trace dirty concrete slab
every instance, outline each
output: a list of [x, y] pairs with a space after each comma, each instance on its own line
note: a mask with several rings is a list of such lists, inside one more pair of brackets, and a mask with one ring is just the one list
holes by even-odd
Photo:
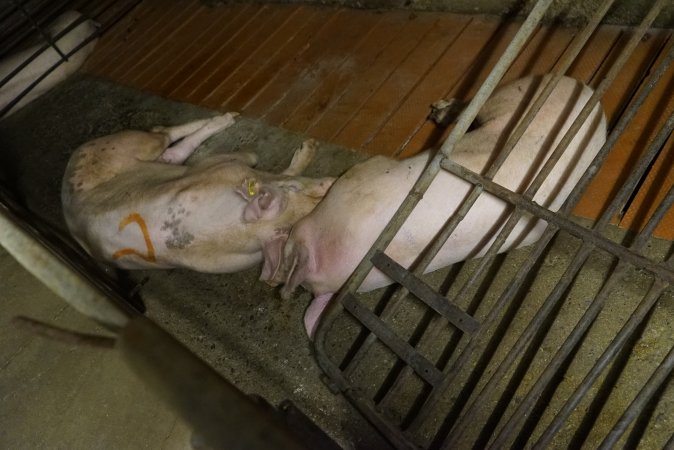
[[[80, 349], [22, 334], [6, 324], [15, 314], [23, 314], [81, 330], [101, 330], [63, 304], [21, 270], [12, 258], [3, 253], [0, 271], [18, 276], [1, 278], [3, 302], [15, 306], [2, 309], [3, 338], [0, 348], [3, 361], [0, 378], [4, 393], [0, 414], [23, 426], [4, 428], [0, 438], [2, 448], [30, 447], [45, 442], [61, 448], [170, 448], [190, 435], [187, 426], [159, 401], [152, 399], [148, 389], [126, 368], [117, 352]], [[226, 275], [201, 274], [184, 270], [142, 271], [129, 273], [132, 281], [146, 280], [141, 292], [148, 316], [195, 352], [244, 392], [261, 396], [274, 406], [287, 398], [346, 448], [383, 448], [387, 447], [343, 398], [333, 395], [324, 385], [302, 325], [302, 314], [311, 297], [305, 293], [290, 301], [282, 301], [275, 290], [257, 281], [259, 267], [238, 274]], [[124, 129], [147, 129], [155, 125], [171, 125], [209, 116], [215, 112], [141, 93], [90, 77], [84, 76], [72, 79], [0, 124], [2, 180], [30, 210], [57, 230], [66, 231], [60, 208], [59, 193], [62, 174], [72, 150], [87, 140]], [[258, 169], [281, 171], [305, 137], [241, 117], [236, 125], [205, 143], [188, 164], [218, 151], [253, 151], [260, 155]], [[317, 158], [304, 173], [313, 176], [337, 175], [364, 157], [356, 153], [322, 144]], [[121, 445], [120, 438], [128, 434], [146, 435], [144, 445], [129, 445]]]

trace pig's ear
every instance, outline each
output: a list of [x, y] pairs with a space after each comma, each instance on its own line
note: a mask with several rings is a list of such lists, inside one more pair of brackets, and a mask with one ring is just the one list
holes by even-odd
[[288, 266], [288, 271], [286, 277], [285, 284], [281, 290], [281, 297], [284, 299], [290, 299], [297, 287], [301, 285], [307, 278], [311, 269], [312, 265], [309, 252], [304, 243], [300, 242], [295, 242], [290, 252], [286, 251], [284, 256], [285, 262]]
[[259, 280], [276, 287], [280, 282], [286, 281], [277, 279], [279, 275], [279, 270], [282, 262], [284, 246], [288, 238], [288, 233], [285, 233], [263, 244], [263, 266]]
[[265, 187], [261, 187], [256, 195], [250, 199], [244, 210], [243, 217], [243, 222], [253, 222], [261, 220], [270, 220], [278, 216], [286, 208], [286, 197], [283, 193], [276, 190]]

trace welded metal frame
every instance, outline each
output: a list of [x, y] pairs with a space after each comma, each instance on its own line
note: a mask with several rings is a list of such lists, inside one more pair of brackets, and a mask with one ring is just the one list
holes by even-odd
[[[505, 377], [522, 353], [528, 349], [532, 338], [550, 318], [593, 250], [600, 250], [615, 257], [618, 263], [584, 314], [525, 397], [511, 404], [514, 412], [484, 427], [487, 437], [478, 445], [493, 448], [509, 447], [522, 431], [522, 423], [534, 409], [542, 394], [602, 310], [612, 290], [630, 268], [639, 268], [652, 275], [655, 281], [631, 316], [533, 446], [546, 449], [578, 403], [648, 317], [649, 313], [674, 280], [674, 261], [656, 261], [644, 255], [643, 251], [655, 228], [674, 202], [673, 188], [628, 248], [603, 236], [610, 221], [625, 205], [674, 128], [674, 114], [665, 123], [651, 142], [610, 204], [590, 229], [578, 224], [568, 217], [606, 156], [674, 59], [674, 44], [652, 72], [609, 135], [607, 141], [558, 212], [553, 212], [532, 202], [535, 193], [584, 122], [620, 71], [667, 1], [656, 0], [624, 46], [571, 127], [525, 193], [514, 193], [490, 180], [514, 147], [539, 109], [580, 52], [614, 1], [603, 1], [585, 27], [576, 35], [553, 71], [550, 80], [487, 171], [482, 176], [452, 162], [449, 157], [480, 109], [539, 24], [552, 1], [539, 0], [473, 99], [459, 117], [451, 133], [387, 226], [328, 308], [318, 328], [315, 339], [316, 356], [333, 389], [341, 392], [398, 448], [419, 448], [412, 436], [434, 412], [439, 399], [452, 383], [457, 383], [458, 370], [477, 363], [489, 337], [487, 331], [496, 325], [501, 313], [513, 300], [525, 280], [560, 230], [580, 239], [584, 243], [553, 290], [497, 368], [477, 392], [476, 386], [466, 386], [444, 419], [443, 425], [432, 440], [432, 448], [456, 448], [467, 427], [475, 427], [476, 412], [480, 402], [495, 391], [498, 381]], [[514, 207], [510, 217], [477, 267], [452, 300], [434, 292], [418, 278], [483, 192], [497, 196]], [[405, 270], [385, 254], [384, 250], [407, 219], [440, 169], [446, 170], [472, 184], [473, 188], [461, 206], [410, 270]], [[500, 248], [522, 215], [527, 213], [545, 220], [547, 228], [491, 311], [480, 323], [455, 306], [492, 265]], [[385, 323], [402, 305], [402, 300], [411, 292], [428, 307], [454, 324], [461, 336], [460, 354], [454, 356], [446, 367], [437, 367], [415, 348], [418, 338], [403, 339]], [[366, 396], [361, 388], [351, 381], [352, 375], [366, 364], [368, 352], [375, 342], [381, 343], [398, 357], [398, 364], [389, 372], [394, 381], [374, 398]], [[604, 440], [601, 448], [612, 448], [658, 390], [671, 379], [674, 366], [674, 347]], [[404, 421], [404, 426], [389, 420], [383, 412], [405, 380], [414, 374], [429, 387], [423, 404]], [[378, 315], [363, 305], [356, 291], [374, 266], [400, 284]], [[345, 312], [357, 320], [362, 330], [343, 361], [333, 361], [328, 343], [329, 332]], [[435, 320], [422, 333], [436, 335], [439, 321]], [[667, 445], [674, 446], [674, 432]]]

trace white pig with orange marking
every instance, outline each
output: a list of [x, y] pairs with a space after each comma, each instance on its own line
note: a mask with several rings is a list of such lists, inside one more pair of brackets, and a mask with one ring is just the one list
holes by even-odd
[[333, 182], [332, 178], [313, 179], [299, 176], [315, 154], [316, 142], [308, 140], [297, 150], [289, 167], [279, 175], [252, 169], [258, 158], [252, 153], [230, 153], [211, 156], [193, 165], [182, 164], [204, 140], [234, 124], [236, 113], [227, 114], [170, 128], [157, 127], [150, 132], [124, 131], [85, 143], [73, 153], [65, 172], [62, 189], [62, 205], [67, 224], [74, 237], [92, 256], [126, 269], [169, 268], [178, 267], [213, 273], [230, 273], [250, 267], [262, 261], [262, 247], [266, 242], [288, 233], [293, 224], [312, 210]]

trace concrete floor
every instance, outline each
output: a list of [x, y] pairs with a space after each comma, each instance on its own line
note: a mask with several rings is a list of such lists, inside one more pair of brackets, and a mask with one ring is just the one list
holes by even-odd
[[[3, 249], [0, 254], [0, 290], [3, 306], [0, 317], [0, 448], [186, 448], [190, 432], [186, 425], [132, 374], [117, 352], [74, 347], [26, 334], [8, 324], [13, 315], [24, 315], [75, 330], [101, 332], [100, 328], [67, 306], [18, 265]], [[300, 319], [310, 298], [307, 294], [283, 303], [273, 289], [257, 282], [258, 268], [234, 275], [208, 275], [176, 270], [132, 273], [132, 279], [149, 278], [141, 293], [150, 317], [207, 361], [244, 392], [260, 395], [274, 406], [289, 398], [345, 447], [378, 448], [386, 447], [345, 400], [330, 393], [320, 380], [320, 371], [315, 363]], [[155, 124], [173, 124], [212, 114], [206, 110], [144, 94], [89, 77], [69, 81], [0, 124], [3, 151], [0, 162], [7, 184], [22, 196], [26, 205], [58, 229], [65, 230], [59, 203], [60, 178], [70, 153], [76, 146], [93, 137], [128, 128], [146, 129]], [[303, 137], [242, 118], [232, 130], [204, 145], [195, 158], [220, 150], [252, 150], [261, 155], [259, 167], [274, 170], [286, 164]], [[335, 147], [322, 146], [320, 158], [307, 169], [309, 174], [338, 173], [364, 156]]]
[[[186, 448], [191, 430], [129, 370], [117, 352], [75, 347], [28, 335], [7, 324], [12, 316], [21, 314], [80, 331], [103, 332], [94, 324], [77, 314], [33, 279], [4, 250], [0, 254], [0, 395], [0, 448]], [[300, 320], [310, 297], [306, 292], [289, 301], [281, 301], [275, 291], [257, 281], [258, 268], [232, 275], [208, 275], [179, 270], [131, 272], [133, 280], [149, 279], [141, 291], [148, 315], [246, 393], [262, 395], [273, 406], [288, 398], [344, 447], [369, 449], [388, 448], [342, 397], [332, 395], [320, 380], [321, 372], [315, 362]], [[29, 208], [58, 229], [64, 229], [59, 202], [60, 177], [72, 150], [84, 141], [125, 128], [145, 129], [155, 124], [174, 124], [210, 114], [207, 110], [159, 98], [82, 75], [66, 83], [0, 124], [2, 177]], [[646, 331], [627, 356], [626, 368], [613, 382], [608, 407], [602, 409], [596, 429], [604, 429], [615, 421], [614, 412], [628, 403], [652, 367], [672, 345], [672, 299], [670, 295], [659, 303]], [[194, 158], [220, 150], [254, 150], [261, 155], [261, 167], [271, 171], [283, 166], [303, 137], [244, 118], [234, 128], [206, 144]], [[620, 324], [614, 317], [627, 317], [638, 293], [642, 293], [648, 284], [638, 272], [629, 276], [586, 339], [552, 400], [553, 406], [568, 394]], [[583, 311], [610, 267], [610, 262], [597, 257], [575, 282], [573, 290], [541, 344], [518, 393], [529, 386]], [[565, 238], [547, 255], [499, 347], [506, 351], [554, 284], [579, 243]], [[642, 448], [659, 448], [674, 428], [674, 388], [668, 387], [657, 405]], [[307, 172], [312, 175], [337, 175], [364, 156], [326, 144]], [[527, 254], [526, 249], [508, 254], [500, 271], [487, 281], [491, 285], [475, 314], [482, 317], [499, 291]], [[382, 369], [390, 363], [380, 359], [353, 377], [365, 390], [372, 389]], [[402, 330], [419, 312], [411, 308], [392, 320]], [[560, 449], [575, 441], [571, 426], [562, 435]], [[671, 243], [659, 241], [651, 246], [653, 252], [667, 251]], [[489, 414], [494, 404], [485, 401], [485, 414]], [[577, 414], [582, 421], [587, 404]], [[397, 414], [396, 405], [391, 405], [390, 416]], [[594, 447], [592, 438], [584, 442], [587, 447]], [[619, 241], [625, 235], [618, 233], [611, 237]], [[503, 356], [498, 352], [490, 368]], [[445, 285], [443, 273], [435, 280]]]

